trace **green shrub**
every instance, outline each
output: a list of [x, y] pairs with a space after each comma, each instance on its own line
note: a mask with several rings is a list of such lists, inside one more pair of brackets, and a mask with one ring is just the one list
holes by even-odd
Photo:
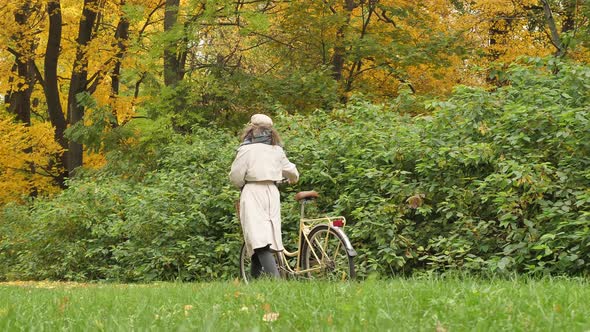
[[[449, 100], [428, 102], [430, 114], [413, 117], [402, 115], [411, 98], [407, 95], [389, 105], [374, 105], [357, 98], [344, 108], [305, 115], [279, 114], [275, 119], [285, 140], [288, 157], [297, 164], [302, 176], [298, 185], [282, 188], [285, 241], [293, 240], [299, 206], [290, 197], [298, 190], [317, 190], [321, 194], [315, 214], [338, 213], [348, 217], [347, 232], [359, 254], [355, 261], [360, 275], [376, 272], [385, 275], [446, 272], [460, 270], [476, 273], [588, 274], [590, 261], [590, 67], [535, 59], [523, 66], [514, 66], [508, 71], [509, 85], [492, 91], [459, 86]], [[235, 277], [238, 272], [238, 251], [242, 238], [233, 205], [239, 193], [229, 185], [227, 175], [238, 141], [223, 128], [195, 129], [190, 136], [180, 136], [158, 122], [134, 144], [111, 151], [109, 165], [97, 172], [87, 172], [71, 182], [71, 187], [53, 200], [40, 199], [24, 206], [7, 205], [0, 214], [0, 279], [46, 279], [143, 281], [160, 280], [204, 280]]]
[[533, 59], [527, 67], [515, 66], [509, 70], [510, 85], [494, 91], [459, 86], [449, 100], [429, 103], [433, 115], [407, 118], [385, 108], [360, 102], [330, 113], [318, 113], [311, 117], [289, 117], [278, 122], [287, 124], [290, 148], [295, 160], [305, 170], [302, 186], [316, 188], [324, 194], [322, 202], [327, 208], [344, 213], [352, 222], [349, 232], [360, 254], [358, 261], [363, 272], [374, 270], [386, 275], [422, 271], [444, 271], [451, 269], [498, 273], [510, 272], [569, 274], [587, 273], [590, 244], [589, 236], [590, 150], [590, 67]]

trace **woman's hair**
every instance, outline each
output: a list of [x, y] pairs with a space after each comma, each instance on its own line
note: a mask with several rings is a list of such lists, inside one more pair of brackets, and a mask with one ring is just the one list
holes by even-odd
[[275, 128], [271, 126], [258, 126], [250, 124], [246, 127], [241, 136], [241, 141], [249, 140], [253, 141], [254, 137], [263, 135], [263, 131], [269, 131], [271, 136], [271, 145], [276, 145], [283, 146], [282, 140], [280, 136]]

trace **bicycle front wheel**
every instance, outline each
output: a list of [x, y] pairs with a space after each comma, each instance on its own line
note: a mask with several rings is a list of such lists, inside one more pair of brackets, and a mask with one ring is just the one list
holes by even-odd
[[250, 270], [251, 270], [251, 263], [252, 265], [251, 256], [247, 255], [245, 242], [244, 244], [243, 242], [240, 252], [240, 276], [245, 283], [248, 283], [252, 278]]
[[339, 281], [345, 281], [353, 279], [356, 277], [355, 269], [353, 261], [353, 257], [349, 255], [346, 249], [344, 238], [330, 227], [326, 225], [319, 225], [312, 229], [308, 236], [309, 244], [306, 241], [302, 252], [303, 264], [303, 269], [310, 271], [306, 274], [313, 278], [318, 278]]

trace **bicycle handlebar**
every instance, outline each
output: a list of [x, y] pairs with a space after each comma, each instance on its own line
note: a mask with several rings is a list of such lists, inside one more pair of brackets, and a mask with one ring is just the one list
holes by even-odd
[[285, 184], [289, 184], [289, 180], [287, 178], [283, 178], [281, 180], [274, 182], [278, 185], [287, 183]]

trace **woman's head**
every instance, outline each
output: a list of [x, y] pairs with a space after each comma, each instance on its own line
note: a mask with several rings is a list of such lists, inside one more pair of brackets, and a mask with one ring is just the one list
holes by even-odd
[[273, 126], [272, 119], [266, 115], [262, 114], [253, 114], [251, 119], [244, 131], [241, 138], [242, 142], [246, 144], [257, 143], [264, 143], [272, 145], [278, 145], [282, 146], [282, 141], [277, 131]]
[[257, 126], [261, 126], [272, 127], [273, 123], [272, 119], [268, 116], [263, 114], [254, 114], [253, 116], [252, 114], [249, 124]]

